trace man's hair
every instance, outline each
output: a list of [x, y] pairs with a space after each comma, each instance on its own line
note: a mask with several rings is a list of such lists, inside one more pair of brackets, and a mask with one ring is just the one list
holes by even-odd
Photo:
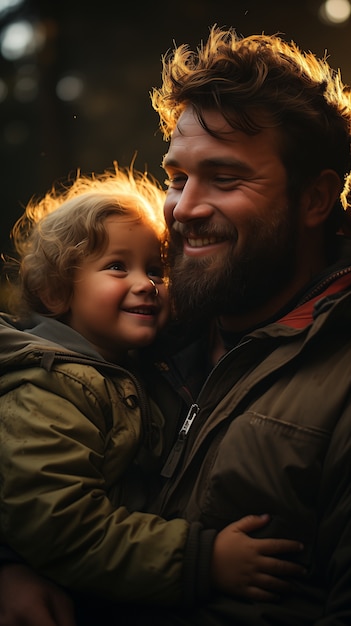
[[53, 187], [40, 199], [32, 198], [27, 205], [23, 214], [15, 224], [11, 232], [17, 259], [8, 264], [8, 269], [16, 267], [17, 280], [13, 284], [13, 290], [9, 294], [9, 309], [19, 315], [32, 311], [45, 315], [50, 315], [41, 298], [43, 294], [50, 297], [59, 298], [62, 303], [68, 303], [73, 290], [74, 278], [74, 269], [78, 267], [84, 258], [102, 253], [108, 243], [105, 222], [106, 218], [115, 214], [123, 221], [138, 221], [151, 227], [159, 239], [164, 253], [166, 244], [166, 231], [163, 213], [165, 193], [158, 182], [146, 173], [142, 173], [129, 168], [121, 169], [115, 164], [114, 171], [107, 171], [99, 175], [82, 175], [78, 173], [73, 181]]
[[[343, 84], [340, 73], [332, 69], [325, 58], [319, 59], [310, 52], [302, 52], [294, 42], [286, 42], [276, 35], [254, 35], [239, 38], [234, 29], [223, 30], [215, 25], [210, 28], [209, 38], [194, 51], [184, 44], [176, 47], [163, 56], [162, 87], [151, 92], [152, 105], [160, 116], [160, 127], [165, 140], [169, 140], [181, 114], [188, 105], [192, 106], [200, 123], [208, 132], [213, 134], [204, 121], [204, 112], [211, 110], [219, 111], [232, 128], [251, 134], [268, 127], [277, 127], [281, 137], [280, 154], [288, 174], [288, 194], [292, 200], [298, 197], [306, 185], [324, 169], [334, 169], [340, 177], [341, 187], [345, 186], [341, 198], [345, 209], [347, 205], [348, 179], [351, 167], [350, 139], [351, 125], [351, 98], [349, 88]], [[333, 220], [335, 229], [340, 226], [338, 220], [342, 218], [341, 201], [335, 205]]]

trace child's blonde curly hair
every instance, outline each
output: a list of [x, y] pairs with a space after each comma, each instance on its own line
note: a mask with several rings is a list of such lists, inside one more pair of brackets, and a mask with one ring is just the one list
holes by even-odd
[[[79, 266], [82, 259], [91, 255], [100, 254], [107, 244], [107, 235], [104, 224], [107, 217], [114, 214], [120, 216], [123, 221], [140, 221], [152, 227], [160, 240], [161, 250], [165, 260], [166, 250], [166, 228], [163, 215], [163, 208], [165, 193], [161, 186], [153, 177], [130, 168], [119, 168], [116, 163], [113, 171], [106, 171], [102, 174], [82, 175], [79, 172], [73, 181], [53, 187], [40, 200], [32, 198], [27, 205], [23, 214], [15, 224], [11, 232], [14, 248], [17, 254], [17, 280], [11, 284], [8, 297], [8, 306], [10, 311], [19, 315], [34, 312], [44, 315], [50, 315], [41, 298], [41, 294], [59, 297], [64, 304], [69, 301], [73, 287], [73, 269]], [[8, 266], [14, 267], [13, 261]]]

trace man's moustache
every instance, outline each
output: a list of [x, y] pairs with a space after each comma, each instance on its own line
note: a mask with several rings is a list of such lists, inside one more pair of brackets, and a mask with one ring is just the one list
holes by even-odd
[[237, 238], [237, 234], [236, 229], [232, 228], [215, 227], [203, 224], [194, 224], [190, 225], [178, 222], [174, 222], [171, 228], [171, 237], [173, 232], [178, 238], [180, 236], [185, 239], [192, 238], [209, 238], [214, 237], [228, 240]]

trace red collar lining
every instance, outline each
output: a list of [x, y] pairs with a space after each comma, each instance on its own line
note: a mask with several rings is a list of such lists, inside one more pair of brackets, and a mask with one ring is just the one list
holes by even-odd
[[313, 312], [315, 303], [319, 301], [322, 298], [342, 291], [351, 285], [351, 274], [349, 273], [336, 280], [322, 292], [304, 304], [288, 313], [288, 314], [279, 320], [279, 323], [296, 329], [301, 329], [311, 324], [313, 320]]

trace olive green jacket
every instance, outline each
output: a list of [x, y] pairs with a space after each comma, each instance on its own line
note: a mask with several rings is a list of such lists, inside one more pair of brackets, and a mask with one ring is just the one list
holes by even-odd
[[[193, 556], [193, 542], [199, 550], [201, 530], [198, 524], [190, 525], [181, 518], [166, 522], [157, 516], [141, 512], [147, 500], [149, 479], [156, 470], [162, 446], [163, 417], [155, 405], [149, 402], [138, 378], [125, 368], [105, 362], [79, 334], [58, 321], [40, 318], [34, 319], [29, 333], [3, 315], [0, 325], [0, 542], [8, 545], [38, 571], [71, 590], [91, 592], [112, 601], [156, 603], [168, 605], [191, 599], [192, 590], [184, 589], [184, 576], [194, 576], [199, 564]], [[204, 540], [202, 578], [207, 578], [212, 541]]]

